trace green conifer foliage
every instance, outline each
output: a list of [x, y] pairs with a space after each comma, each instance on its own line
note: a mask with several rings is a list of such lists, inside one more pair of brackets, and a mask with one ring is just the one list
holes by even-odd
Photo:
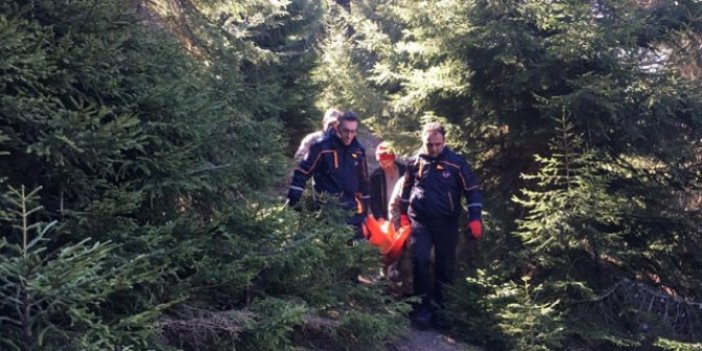
[[220, 92], [237, 105], [249, 107], [255, 120], [263, 119], [280, 118], [285, 128], [279, 133], [284, 138], [289, 138], [289, 149], [293, 148], [302, 135], [312, 127], [318, 128], [322, 112], [311, 107], [314, 95], [309, 93], [317, 89], [316, 83], [311, 80], [309, 74], [317, 62], [315, 46], [322, 32], [323, 4], [318, 1], [306, 0], [284, 1], [215, 1], [185, 0], [174, 2], [167, 0], [153, 1], [152, 12], [159, 13], [168, 8], [167, 14], [161, 14], [160, 18], [180, 39], [193, 54], [208, 62], [215, 75], [237, 82], [237, 86], [221, 86]]
[[[43, 205], [42, 218], [49, 221], [59, 219], [58, 231], [68, 234], [49, 241], [50, 248], [77, 245], [88, 238], [117, 244], [110, 252], [115, 268], [140, 258], [135, 277], [144, 274], [155, 277], [127, 289], [115, 290], [93, 313], [107, 325], [113, 326], [119, 321], [135, 334], [127, 338], [143, 338], [137, 331], [152, 324], [160, 308], [191, 295], [191, 284], [199, 282], [192, 265], [215, 244], [210, 235], [220, 222], [214, 220], [215, 216], [245, 211], [248, 196], [267, 185], [278, 174], [282, 158], [275, 122], [253, 120], [253, 102], [241, 107], [213, 87], [217, 82], [229, 92], [243, 88], [241, 76], [217, 76], [189, 57], [173, 39], [159, 29], [145, 27], [122, 1], [73, 1], [60, 5], [52, 1], [36, 1], [23, 8], [17, 1], [2, 4], [3, 48], [1, 128], [5, 137], [0, 148], [9, 152], [1, 161], [2, 174], [10, 185], [44, 186], [38, 202]], [[120, 343], [117, 331], [105, 327], [104, 333]], [[18, 245], [17, 237], [7, 235], [7, 244]], [[71, 324], [69, 319], [51, 321], [60, 326]], [[230, 280], [247, 280], [234, 275]]]
[[352, 30], [354, 22], [350, 14], [340, 11], [339, 13], [331, 12], [327, 19], [327, 32], [321, 45], [319, 63], [312, 73], [315, 80], [320, 87], [320, 91], [317, 103], [321, 106], [334, 106], [343, 110], [353, 110], [365, 119], [373, 118], [382, 112], [382, 102], [366, 81], [364, 69], [368, 69], [367, 52], [359, 47]]
[[[402, 132], [415, 132], [425, 120], [440, 120], [449, 126], [451, 145], [469, 157], [481, 178], [489, 219], [487, 237], [490, 244], [479, 253], [491, 273], [515, 280], [526, 272], [534, 273], [532, 285], [543, 292], [534, 304], [550, 303], [560, 298], [595, 298], [628, 277], [660, 288], [663, 294], [677, 293], [693, 301], [699, 301], [698, 256], [689, 249], [699, 247], [699, 206], [690, 200], [700, 187], [700, 103], [702, 99], [699, 82], [680, 61], [690, 62], [700, 35], [702, 4], [693, 1], [389, 1], [368, 0], [356, 2], [355, 47], [367, 51], [373, 64], [364, 76], [384, 104], [377, 128], [400, 127], [401, 132], [388, 134], [389, 138], [406, 140]], [[581, 150], [572, 155], [566, 150], [552, 152], [553, 121], [560, 119], [567, 110], [569, 131], [580, 140]], [[605, 335], [632, 348], [649, 346], [626, 336]], [[525, 188], [520, 201], [509, 200]], [[500, 285], [487, 284], [499, 295]], [[417, 144], [406, 143], [408, 152]], [[688, 337], [678, 330], [677, 338]]]
[[[637, 201], [612, 190], [606, 164], [597, 161], [594, 153], [585, 149], [581, 136], [576, 134], [570, 121], [564, 115], [557, 123], [555, 130], [558, 135], [550, 144], [550, 152], [548, 157], [536, 155], [536, 160], [542, 165], [536, 175], [524, 175], [525, 179], [534, 181], [537, 189], [522, 189], [522, 195], [513, 199], [529, 211], [523, 220], [518, 220], [517, 236], [521, 238], [530, 262], [536, 270], [552, 272], [557, 275], [547, 277], [551, 283], [561, 280], [578, 282], [584, 280], [597, 281], [587, 276], [596, 272], [601, 276], [602, 272], [597, 269], [602, 260], [621, 261], [625, 249], [620, 231], [622, 217], [634, 211]], [[577, 260], [579, 269], [570, 270], [561, 268], [573, 266]], [[583, 269], [588, 265], [595, 271]], [[589, 264], [582, 260], [591, 260]]]
[[417, 129], [423, 118], [436, 116], [459, 128], [457, 147], [474, 159], [478, 169], [484, 169], [484, 186], [497, 196], [499, 212], [512, 217], [509, 199], [520, 186], [519, 174], [534, 169], [532, 154], [546, 152], [550, 118], [557, 118], [563, 106], [572, 113], [572, 123], [587, 133], [588, 143], [619, 162], [621, 156], [632, 155], [655, 159], [673, 168], [679, 182], [693, 181], [696, 162], [690, 162], [699, 147], [695, 134], [699, 131], [699, 85], [682, 77], [677, 64], [667, 53], [682, 47], [699, 33], [699, 4], [695, 2], [653, 2], [649, 4], [635, 1], [555, 1], [448, 1], [434, 2], [360, 1], [358, 7], [368, 7], [358, 26], [358, 48], [372, 48], [374, 63], [367, 76], [387, 102], [378, 129], [393, 123], [402, 128]]
[[[563, 313], [535, 323], [551, 323], [569, 314], [568, 308], [557, 307], [559, 303], [569, 307], [571, 302], [594, 298], [596, 292], [615, 283], [617, 278], [611, 276], [612, 266], [621, 265], [627, 250], [623, 240], [621, 218], [634, 211], [638, 202], [612, 190], [610, 171], [604, 163], [598, 162], [593, 152], [585, 149], [581, 136], [576, 133], [565, 114], [557, 122], [555, 129], [557, 135], [550, 144], [549, 156], [535, 156], [541, 166], [537, 174], [524, 176], [526, 180], [534, 181], [535, 190], [522, 189], [522, 195], [513, 199], [528, 210], [523, 220], [518, 220], [517, 236], [522, 239], [527, 264], [531, 270], [528, 280], [535, 279], [534, 298], [523, 301], [521, 307], [505, 315], [507, 329], [518, 327], [520, 314], [525, 313], [529, 316], [535, 313], [535, 309], [546, 308]], [[518, 343], [533, 344], [529, 340], [536, 336], [516, 332]]]
[[[134, 272], [141, 259], [136, 258], [129, 262], [118, 262], [113, 256], [116, 246], [109, 242], [96, 242], [88, 238], [75, 243], [57, 244], [57, 235], [53, 235], [57, 222], [44, 223], [33, 221], [42, 208], [35, 205], [40, 187], [28, 193], [23, 186], [19, 189], [11, 188], [4, 200], [10, 204], [8, 216], [2, 218], [3, 231], [0, 243], [0, 271], [2, 284], [0, 288], [0, 310], [4, 311], [0, 321], [0, 339], [4, 349], [25, 350], [96, 350], [113, 349], [133, 345], [143, 345], [143, 340], [136, 336], [135, 330], [142, 330], [143, 335], [148, 335], [149, 324], [132, 324], [127, 320], [112, 320], [101, 318], [101, 309], [112, 293], [132, 286], [151, 278]], [[128, 329], [132, 329], [128, 338], [119, 337]]]
[[[0, 102], [0, 151], [0, 176], [10, 186], [44, 187], [35, 200], [43, 209], [31, 215], [37, 223], [56, 221], [55, 230], [45, 233], [41, 249], [53, 263], [80, 253], [81, 265], [67, 269], [65, 263], [52, 268], [36, 264], [52, 279], [68, 282], [90, 277], [90, 284], [51, 292], [67, 313], [51, 313], [51, 319], [35, 325], [39, 332], [47, 327], [58, 332], [23, 334], [21, 329], [1, 328], [2, 339], [20, 348], [71, 349], [226, 349], [273, 350], [314, 343], [342, 348], [371, 347], [401, 328], [403, 306], [383, 298], [380, 286], [367, 287], [355, 281], [361, 267], [377, 265], [377, 252], [365, 246], [349, 247], [350, 229], [315, 212], [300, 216], [272, 202], [268, 189], [287, 172], [283, 146], [290, 127], [302, 120], [318, 120], [305, 74], [315, 62], [311, 45], [320, 25], [320, 6], [315, 1], [177, 2], [188, 24], [177, 28], [169, 25], [167, 12], [121, 0], [53, 1], [9, 1], [0, 4]], [[20, 236], [3, 231], [2, 262], [15, 257], [10, 248], [23, 247]], [[14, 315], [13, 306], [2, 301], [0, 316]], [[307, 332], [319, 335], [318, 341], [299, 340]], [[57, 269], [65, 267], [70, 274], [63, 280]], [[129, 267], [129, 279], [122, 278], [122, 267]], [[69, 247], [66, 258], [54, 252]], [[88, 249], [87, 241], [104, 243]]]

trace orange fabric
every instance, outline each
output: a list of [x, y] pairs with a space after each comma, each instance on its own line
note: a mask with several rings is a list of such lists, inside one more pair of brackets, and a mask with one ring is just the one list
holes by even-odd
[[[411, 233], [411, 225], [404, 225], [406, 226], [401, 226], [398, 232], [395, 232], [393, 244], [390, 247], [384, 254], [386, 262], [391, 263], [399, 260], [401, 256], [407, 241]], [[394, 229], [394, 226], [390, 225], [390, 227]]]
[[396, 231], [392, 223], [383, 219], [377, 220], [372, 216], [368, 216], [364, 227], [364, 233], [367, 233], [368, 242], [372, 245], [377, 247], [384, 256], [386, 263], [391, 263], [398, 260], [401, 255], [408, 237], [411, 233], [411, 226], [407, 225], [402, 226]]
[[403, 226], [408, 226], [410, 225], [410, 221], [408, 216], [406, 215], [400, 215], [400, 225]]

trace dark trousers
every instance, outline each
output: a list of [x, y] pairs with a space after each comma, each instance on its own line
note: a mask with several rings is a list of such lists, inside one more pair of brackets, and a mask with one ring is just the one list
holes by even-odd
[[[456, 249], [458, 237], [458, 218], [451, 217], [412, 223], [412, 252], [414, 293], [422, 298], [422, 306], [427, 307], [431, 306], [432, 301], [440, 305], [443, 303], [443, 285], [453, 283], [456, 260]], [[433, 246], [435, 255], [434, 280], [432, 283], [431, 264], [431, 250]]]

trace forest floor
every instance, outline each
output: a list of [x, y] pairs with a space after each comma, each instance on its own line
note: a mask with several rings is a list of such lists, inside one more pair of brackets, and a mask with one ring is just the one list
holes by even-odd
[[[423, 330], [410, 326], [403, 335], [400, 335], [397, 340], [388, 344], [387, 351], [485, 351], [483, 348], [458, 341], [445, 332], [434, 329], [429, 329]], [[380, 275], [373, 277], [359, 275], [359, 281], [363, 284], [376, 284], [382, 279]], [[402, 288], [398, 286], [394, 286], [392, 289], [397, 294]], [[405, 272], [400, 274], [407, 274], [406, 267], [404, 267]]]
[[414, 328], [410, 328], [405, 336], [399, 341], [388, 347], [388, 351], [485, 351], [481, 348], [459, 342], [454, 339], [435, 330], [421, 330]]

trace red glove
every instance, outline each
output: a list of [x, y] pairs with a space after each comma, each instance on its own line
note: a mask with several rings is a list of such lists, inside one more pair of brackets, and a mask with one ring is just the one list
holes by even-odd
[[410, 225], [410, 221], [408, 216], [406, 215], [400, 215], [400, 226], [406, 226]]
[[479, 220], [471, 220], [468, 224], [468, 226], [473, 238], [477, 240], [481, 239], [482, 235], [482, 222]]

